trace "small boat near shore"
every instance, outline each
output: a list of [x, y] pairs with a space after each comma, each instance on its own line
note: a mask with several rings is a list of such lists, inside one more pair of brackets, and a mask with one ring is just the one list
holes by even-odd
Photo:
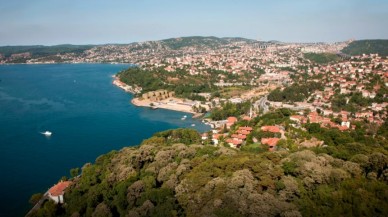
[[52, 135], [52, 132], [48, 131], [44, 131], [46, 132], [42, 132], [40, 133], [48, 137]]
[[185, 114], [181, 119], [181, 120], [185, 120], [187, 117]]

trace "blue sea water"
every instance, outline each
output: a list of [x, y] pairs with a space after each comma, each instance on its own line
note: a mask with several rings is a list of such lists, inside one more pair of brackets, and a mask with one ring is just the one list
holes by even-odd
[[[0, 216], [24, 216], [30, 207], [28, 200], [33, 193], [44, 192], [63, 176], [69, 176], [69, 169], [76, 167], [81, 167], [88, 162], [93, 162], [99, 155], [128, 146], [136, 145], [156, 132], [168, 129], [182, 127], [190, 127], [194, 122], [196, 129], [203, 132], [210, 129], [197, 120], [193, 119], [189, 116], [185, 121], [180, 120], [182, 116], [188, 114], [160, 109], [154, 110], [147, 108], [136, 107], [129, 103], [132, 98], [130, 94], [126, 93], [112, 84], [112, 75], [130, 66], [128, 65], [92, 64], [55, 64], [53, 65], [0, 65], [0, 169], [1, 173], [0, 184]], [[48, 130], [53, 132], [52, 137], [46, 137], [39, 132]]]

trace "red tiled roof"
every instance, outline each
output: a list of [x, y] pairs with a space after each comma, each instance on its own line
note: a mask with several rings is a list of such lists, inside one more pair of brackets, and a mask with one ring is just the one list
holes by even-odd
[[338, 126], [338, 128], [340, 131], [344, 131], [350, 129], [346, 126]]
[[246, 139], [246, 135], [240, 135], [234, 134], [230, 137], [235, 138], [236, 138], [244, 140]]
[[57, 196], [62, 195], [64, 190], [73, 182], [70, 181], [62, 181], [58, 183], [49, 189], [49, 193], [53, 196]]
[[229, 139], [225, 141], [228, 143], [231, 143], [237, 146], [242, 144], [242, 141], [233, 139]]
[[250, 133], [250, 131], [244, 130], [239, 130], [235, 132], [239, 133], [237, 134], [249, 135]]
[[263, 131], [267, 131], [269, 132], [276, 133], [280, 132], [280, 128], [276, 126], [262, 126], [261, 129]]
[[235, 117], [228, 117], [227, 120], [227, 122], [232, 124], [236, 122], [237, 122], [237, 118]]
[[276, 146], [279, 140], [279, 138], [262, 138], [261, 141], [262, 144], [265, 144], [269, 146], [270, 147], [270, 151], [273, 151], [275, 146]]
[[239, 131], [240, 130], [252, 131], [254, 129], [251, 127], [239, 127]]

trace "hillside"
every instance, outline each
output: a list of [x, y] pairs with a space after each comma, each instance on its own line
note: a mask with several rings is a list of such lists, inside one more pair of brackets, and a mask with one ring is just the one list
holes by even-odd
[[[80, 177], [74, 178], [74, 182], [66, 191], [65, 197], [66, 205], [56, 206], [51, 202], [46, 201], [41, 209], [30, 216], [132, 216], [220, 216], [376, 216], [385, 216], [388, 212], [387, 168], [388, 158], [384, 151], [375, 151], [380, 149], [363, 147], [361, 151], [354, 151], [361, 146], [356, 144], [343, 146], [337, 150], [336, 146], [317, 149], [299, 149], [295, 151], [282, 151], [272, 152], [249, 149], [236, 150], [231, 148], [202, 145], [200, 136], [196, 131], [188, 129], [179, 129], [157, 133], [138, 147], [125, 148], [119, 151], [113, 151], [97, 158], [95, 164], [84, 164]], [[352, 152], [346, 160], [333, 157]], [[339, 135], [332, 139], [340, 139]]]
[[196, 36], [192, 36], [190, 37], [173, 38], [169, 39], [161, 40], [160, 42], [165, 45], [174, 50], [179, 49], [186, 47], [201, 47], [216, 48], [222, 45], [224, 45], [228, 44], [232, 42], [254, 42], [254, 40], [247, 39], [243, 38], [219, 38], [211, 36], [209, 37]]
[[322, 64], [329, 64], [327, 63], [338, 61], [340, 59], [337, 55], [329, 53], [304, 53], [304, 57], [315, 63]]
[[208, 52], [210, 50], [233, 47], [231, 48], [236, 48], [236, 45], [242, 44], [263, 43], [253, 40], [235, 37], [236, 38], [222, 38], [212, 37], [193, 36], [187, 37], [174, 38], [156, 41], [136, 42], [129, 44], [84, 45], [66, 45], [44, 46], [39, 45], [29, 46], [8, 46], [0, 47], [0, 63], [55, 63], [92, 62], [112, 62], [135, 63], [158, 56], [163, 57], [172, 57], [181, 56], [184, 54], [191, 54]]
[[88, 49], [89, 49], [95, 46], [93, 45], [60, 45], [50, 46], [35, 45], [31, 46], [6, 46], [0, 47], [0, 54], [5, 55], [3, 56], [8, 57], [13, 54], [22, 53], [26, 53], [26, 52], [30, 53], [33, 57], [37, 57], [53, 55], [60, 53], [62, 54], [69, 53], [81, 53]]
[[388, 40], [357, 40], [359, 41], [354, 41], [352, 42], [346, 47], [341, 51], [344, 53], [350, 55], [374, 54], [378, 53], [381, 56], [388, 56]]

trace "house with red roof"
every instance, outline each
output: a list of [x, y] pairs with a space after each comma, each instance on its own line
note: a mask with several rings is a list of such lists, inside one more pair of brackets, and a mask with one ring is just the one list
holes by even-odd
[[226, 141], [231, 147], [238, 148], [242, 145], [243, 141], [239, 139], [235, 138], [229, 138], [231, 139], [227, 139]]
[[261, 130], [267, 132], [278, 133], [280, 132], [280, 128], [276, 126], [263, 126], [262, 125]]
[[240, 140], [245, 140], [247, 136], [246, 135], [238, 134], [232, 134], [231, 136], [232, 138], [236, 138]]
[[230, 146], [235, 148], [239, 148], [247, 138], [247, 135], [249, 135], [253, 129], [252, 127], [239, 127], [235, 134], [232, 134], [230, 139], [227, 139], [226, 141]]
[[233, 124], [237, 122], [237, 118], [235, 117], [228, 117], [227, 120], [227, 124], [226, 122], [227, 129], [231, 129], [230, 128]]
[[244, 130], [237, 130], [236, 133], [244, 135], [249, 135], [251, 132], [252, 131]]
[[279, 140], [279, 138], [262, 138], [261, 141], [262, 144], [270, 146], [269, 147], [269, 151], [274, 151], [277, 144]]
[[64, 201], [63, 197], [65, 189], [73, 182], [70, 181], [61, 181], [49, 189], [48, 194], [49, 198], [53, 200], [56, 203], [64, 203]]
[[240, 130], [252, 131], [254, 129], [251, 127], [239, 127], [239, 131]]

